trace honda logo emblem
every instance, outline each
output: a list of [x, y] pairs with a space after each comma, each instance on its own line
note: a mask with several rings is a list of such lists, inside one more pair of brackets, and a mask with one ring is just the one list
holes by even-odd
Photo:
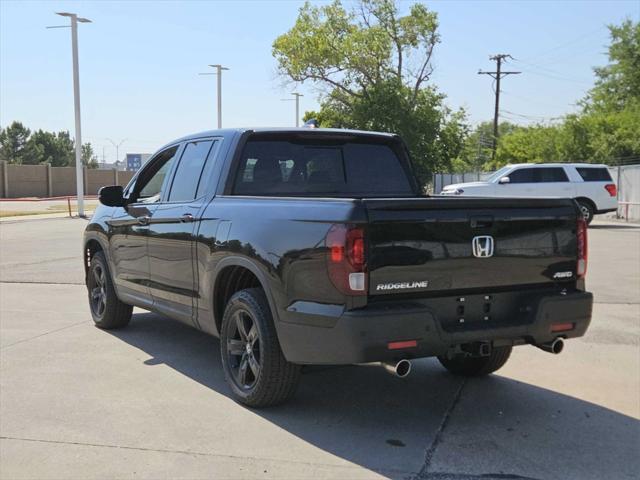
[[494, 252], [494, 241], [493, 237], [489, 236], [475, 236], [472, 241], [472, 251], [474, 256], [478, 258], [485, 258], [492, 257]]

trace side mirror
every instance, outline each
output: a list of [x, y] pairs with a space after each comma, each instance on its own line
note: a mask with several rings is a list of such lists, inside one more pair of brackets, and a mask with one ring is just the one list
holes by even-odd
[[125, 200], [123, 196], [123, 187], [118, 185], [113, 186], [107, 186], [103, 187], [99, 190], [98, 195], [99, 202], [106, 206], [117, 207], [121, 207], [125, 206]]
[[501, 184], [506, 184], [510, 183], [510, 178], [507, 176], [500, 178], [498, 183]]

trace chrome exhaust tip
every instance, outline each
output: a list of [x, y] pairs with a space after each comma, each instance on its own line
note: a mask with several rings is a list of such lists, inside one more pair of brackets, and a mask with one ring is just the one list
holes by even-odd
[[408, 359], [403, 359], [397, 362], [382, 362], [383, 367], [389, 372], [400, 378], [404, 378], [408, 376], [411, 371], [412, 364]]
[[554, 354], [559, 354], [563, 351], [564, 347], [564, 342], [562, 338], [557, 338], [551, 342], [535, 345], [544, 351]]

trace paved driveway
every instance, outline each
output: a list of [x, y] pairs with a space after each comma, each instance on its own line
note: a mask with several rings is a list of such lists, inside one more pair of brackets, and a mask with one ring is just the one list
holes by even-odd
[[299, 391], [291, 403], [271, 410], [250, 410], [233, 403], [222, 377], [218, 341], [179, 323], [137, 310], [127, 330], [103, 332], [92, 325], [82, 284], [80, 241], [84, 220], [58, 219], [0, 224], [0, 478], [336, 478], [519, 479], [637, 479], [640, 457], [640, 228], [621, 224], [599, 224], [590, 230], [589, 287], [597, 296], [592, 327], [585, 338], [568, 342], [561, 356], [553, 356], [530, 346], [517, 348], [507, 366], [491, 378], [464, 380], [449, 375], [433, 360], [417, 361], [409, 378], [397, 379], [375, 366], [310, 369], [303, 377]]

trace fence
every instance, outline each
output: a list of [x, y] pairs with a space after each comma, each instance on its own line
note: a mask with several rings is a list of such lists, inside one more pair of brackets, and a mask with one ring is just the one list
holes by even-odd
[[[0, 198], [50, 197], [63, 196], [72, 196], [76, 194], [76, 174], [75, 167], [52, 167], [48, 165], [17, 165], [0, 162]], [[89, 195], [95, 195], [102, 186], [109, 185], [126, 185], [132, 177], [134, 172], [127, 171], [92, 169], [83, 168], [84, 194]]]
[[[640, 221], [640, 165], [623, 165], [625, 166], [608, 167], [613, 181], [617, 184], [619, 205], [617, 215], [620, 218], [625, 218], [629, 220]], [[457, 174], [442, 173], [434, 174], [433, 181], [433, 193], [439, 194], [445, 186], [452, 184], [484, 180], [494, 172], [478, 173], [474, 172]]]

